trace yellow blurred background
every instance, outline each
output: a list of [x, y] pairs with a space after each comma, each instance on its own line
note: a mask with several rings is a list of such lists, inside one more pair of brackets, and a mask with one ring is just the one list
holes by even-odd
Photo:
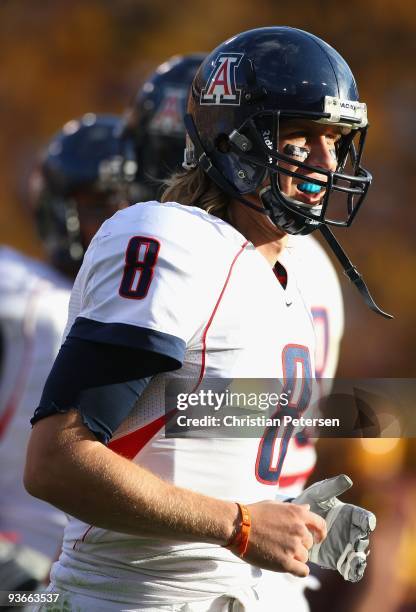
[[353, 0], [338, 3], [328, 0], [183, 0], [174, 4], [161, 0], [2, 0], [0, 4], [0, 109], [2, 132], [0, 143], [0, 242], [13, 245], [30, 254], [42, 257], [43, 251], [24, 210], [25, 179], [38, 150], [64, 122], [88, 111], [121, 113], [145, 77], [162, 61], [174, 54], [210, 50], [227, 37], [239, 31], [265, 25], [289, 25], [309, 30], [333, 45], [349, 62], [358, 81], [361, 97], [369, 106], [370, 130], [364, 162], [374, 175], [374, 182], [367, 200], [352, 229], [338, 231], [338, 236], [365, 278], [380, 305], [397, 317], [389, 323], [367, 310], [353, 287], [344, 279], [348, 333], [345, 338], [339, 373], [351, 376], [413, 376], [416, 369], [414, 354], [416, 335], [414, 312], [414, 273], [416, 266], [415, 230], [416, 222], [412, 180], [416, 162], [413, 138], [415, 133], [416, 83], [414, 61], [416, 54], [416, 7], [413, 0]]
[[[0, 0], [0, 111], [2, 131], [0, 142], [0, 243], [11, 245], [28, 254], [42, 258], [44, 253], [25, 206], [27, 176], [41, 147], [68, 120], [90, 111], [122, 113], [145, 77], [161, 62], [174, 54], [208, 51], [238, 31], [266, 25], [288, 25], [305, 29], [323, 38], [343, 55], [356, 75], [362, 100], [368, 103], [370, 126], [364, 163], [374, 175], [374, 185], [353, 227], [336, 234], [365, 278], [378, 304], [396, 317], [390, 322], [369, 311], [354, 288], [343, 280], [346, 315], [346, 327], [338, 375], [348, 377], [415, 377], [416, 322], [415, 318], [416, 222], [413, 180], [416, 170], [415, 144], [416, 74], [416, 6], [414, 0], [355, 0], [340, 2], [324, 0], [185, 0], [176, 3], [156, 0]], [[321, 440], [317, 478], [343, 472], [350, 473], [357, 484], [349, 499], [367, 505], [379, 515], [379, 527], [368, 573], [360, 585], [346, 585], [336, 573], [311, 599], [314, 610], [355, 610], [359, 612], [386, 612], [416, 610], [416, 454], [414, 441], [398, 440], [386, 446], [383, 440], [373, 442]]]

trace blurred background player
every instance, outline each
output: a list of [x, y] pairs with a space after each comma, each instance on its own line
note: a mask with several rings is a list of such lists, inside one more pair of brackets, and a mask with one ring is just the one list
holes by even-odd
[[24, 451], [30, 431], [29, 419], [59, 348], [67, 318], [68, 301], [73, 280], [82, 262], [84, 253], [92, 237], [106, 218], [131, 201], [132, 180], [137, 166], [120, 135], [121, 119], [109, 115], [101, 116], [90, 113], [69, 122], [51, 140], [30, 180], [29, 193], [30, 206], [35, 214], [37, 228], [45, 246], [50, 264], [41, 263], [7, 247], [0, 247], [0, 329], [2, 342], [0, 388], [0, 535], [0, 582], [2, 590], [30, 590], [46, 577], [51, 561], [56, 555], [66, 520], [64, 515], [55, 508], [27, 494], [22, 483]]
[[134, 178], [137, 170], [135, 155], [129, 142], [121, 136], [123, 122], [119, 117], [111, 115], [96, 115], [88, 112], [79, 120], [69, 121], [60, 133], [55, 136], [49, 145], [40, 172], [32, 176], [32, 206], [36, 216], [37, 226], [53, 266], [72, 279], [76, 276], [86, 250], [92, 238], [104, 220], [129, 203], [135, 196]]
[[159, 65], [139, 89], [131, 106], [126, 112], [127, 131], [132, 136], [137, 160], [137, 179], [139, 194], [138, 201], [144, 201], [154, 199], [158, 200], [161, 194], [164, 179], [172, 173], [180, 169], [184, 156], [185, 127], [183, 120], [186, 110], [189, 89], [195, 74], [206, 55], [201, 52], [183, 56], [174, 56]]

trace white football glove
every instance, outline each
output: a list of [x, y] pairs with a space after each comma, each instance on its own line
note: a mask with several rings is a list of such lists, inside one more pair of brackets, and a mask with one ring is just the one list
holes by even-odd
[[309, 504], [311, 511], [319, 515], [325, 519], [327, 526], [327, 538], [320, 543], [314, 544], [309, 553], [309, 560], [326, 569], [337, 569], [344, 579], [353, 582], [359, 581], [363, 576], [367, 563], [366, 559], [369, 552], [365, 552], [369, 544], [369, 535], [376, 527], [376, 518], [374, 514], [360, 507], [350, 504], [341, 502], [336, 496], [341, 494], [352, 486], [352, 481], [347, 475], [338, 475], [338, 476], [315, 483], [309, 487], [293, 500], [292, 503], [303, 504]]

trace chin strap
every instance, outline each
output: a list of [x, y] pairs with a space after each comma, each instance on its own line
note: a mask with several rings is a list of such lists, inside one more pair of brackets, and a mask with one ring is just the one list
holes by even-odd
[[372, 297], [361, 275], [349, 259], [332, 232], [327, 225], [320, 225], [319, 230], [331, 248], [344, 269], [344, 272], [349, 279], [357, 288], [369, 308], [375, 312], [388, 319], [393, 319], [394, 317], [379, 308]]

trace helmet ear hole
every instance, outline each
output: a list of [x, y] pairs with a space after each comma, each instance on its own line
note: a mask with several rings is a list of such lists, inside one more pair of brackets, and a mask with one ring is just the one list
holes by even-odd
[[214, 143], [217, 150], [222, 153], [226, 154], [230, 152], [231, 148], [228, 135], [224, 134], [226, 133], [220, 133], [215, 139]]

